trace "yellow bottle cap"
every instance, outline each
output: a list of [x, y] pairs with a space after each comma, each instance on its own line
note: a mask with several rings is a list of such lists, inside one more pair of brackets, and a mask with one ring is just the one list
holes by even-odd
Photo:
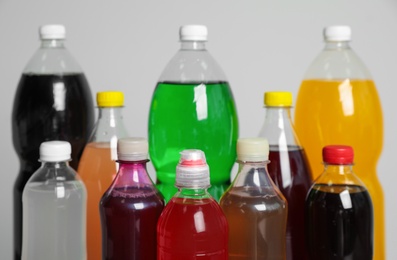
[[98, 107], [119, 107], [123, 106], [124, 102], [124, 96], [123, 92], [117, 91], [105, 91], [103, 92], [98, 92], [97, 95], [97, 103]]
[[291, 92], [283, 91], [274, 91], [270, 92], [265, 92], [264, 95], [264, 105], [267, 106], [284, 106], [289, 107], [287, 106], [292, 106], [292, 94]]

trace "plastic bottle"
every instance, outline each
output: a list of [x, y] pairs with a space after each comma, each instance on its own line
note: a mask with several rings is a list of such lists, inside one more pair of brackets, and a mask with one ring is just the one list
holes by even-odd
[[304, 238], [304, 208], [306, 195], [312, 184], [312, 177], [309, 165], [304, 150], [297, 137], [290, 117], [292, 104], [292, 92], [266, 92], [264, 95], [264, 104], [266, 108], [266, 113], [264, 123], [259, 135], [267, 139], [269, 143], [269, 158], [270, 162], [267, 167], [270, 176], [275, 184], [287, 200], [288, 204], [288, 217], [286, 237], [286, 244], [287, 260], [302, 260], [307, 259], [307, 252]]
[[23, 191], [23, 227], [22, 260], [66, 260], [70, 259], [79, 260], [86, 260], [86, 233], [85, 229], [86, 221], [86, 203], [87, 195], [84, 185], [75, 171], [68, 165], [71, 158], [71, 144], [65, 141], [49, 141], [41, 143], [40, 150], [40, 160], [42, 164], [40, 168], [33, 174], [27, 183]]
[[204, 152], [200, 150], [185, 150], [181, 152], [181, 158], [176, 170], [176, 187], [178, 187], [178, 191], [169, 202], [166, 206], [159, 219], [157, 227], [158, 260], [173, 260], [177, 259], [192, 260], [196, 259], [209, 260], [228, 259], [228, 224], [224, 214], [216, 201], [207, 191], [208, 187], [210, 186], [209, 171]]
[[54, 140], [64, 140], [70, 142], [72, 150], [70, 166], [76, 169], [82, 152], [94, 124], [94, 108], [90, 89], [84, 73], [76, 61], [65, 47], [65, 27], [61, 25], [43, 25], [39, 30], [41, 45], [30, 60], [23, 71], [14, 99], [12, 115], [12, 130], [13, 144], [20, 161], [20, 170], [14, 185], [14, 260], [21, 260], [22, 228], [22, 191], [27, 181], [40, 166], [38, 161], [40, 144], [45, 141]]
[[174, 186], [175, 180], [175, 168], [179, 159], [179, 151], [191, 148], [203, 150], [206, 155], [208, 163], [211, 169], [211, 187], [209, 191], [212, 196], [218, 200], [230, 183], [230, 172], [236, 157], [235, 148], [238, 135], [238, 119], [234, 99], [226, 77], [221, 69], [206, 49], [205, 44], [207, 40], [207, 27], [200, 25], [185, 25], [180, 28], [180, 34], [181, 48], [168, 64], [161, 75], [152, 97], [148, 123], [150, 156], [156, 171], [158, 187], [168, 201], [177, 191]]
[[240, 138], [237, 143], [237, 158], [239, 165], [238, 172], [232, 184], [224, 194], [220, 201], [220, 205], [226, 216], [229, 226], [229, 259], [245, 259], [250, 260], [261, 259], [286, 260], [286, 230], [288, 210], [287, 205], [287, 201], [272, 181], [267, 171], [269, 148], [268, 141], [264, 138]]
[[351, 39], [351, 29], [347, 26], [331, 26], [324, 29], [325, 48], [315, 59], [310, 66], [305, 75], [298, 94], [295, 112], [295, 125], [296, 131], [305, 150], [315, 178], [322, 172], [321, 157], [321, 150], [324, 145], [340, 143], [352, 146], [355, 152], [355, 167], [359, 178], [363, 181], [371, 196], [373, 203], [375, 215], [375, 247], [374, 260], [385, 260], [385, 249], [384, 204], [383, 191], [377, 176], [376, 166], [383, 146], [383, 119], [380, 100], [374, 82], [364, 64], [350, 47], [349, 43]]
[[309, 192], [306, 202], [306, 218], [307, 242], [309, 250], [310, 259], [315, 260], [320, 259], [363, 260], [373, 260], [373, 210], [370, 196], [361, 180], [354, 174], [353, 167], [353, 151], [352, 147], [343, 145], [330, 145], [323, 148], [323, 159], [325, 167], [324, 171], [315, 181]]
[[102, 197], [113, 181], [118, 171], [117, 156], [117, 142], [119, 138], [127, 137], [128, 135], [125, 127], [123, 121], [122, 113], [124, 101], [124, 96], [122, 92], [116, 91], [97, 92], [98, 118], [91, 136], [88, 143], [85, 148], [78, 168], [78, 171], [87, 189], [88, 196], [87, 207], [87, 241], [87, 260], [96, 260], [101, 259], [102, 254], [101, 231], [101, 226], [99, 208], [99, 204]]
[[102, 231], [102, 242], [103, 248], [102, 259], [113, 260], [124, 260], [135, 259], [156, 260], [157, 254], [157, 221], [164, 207], [165, 203], [163, 196], [158, 191], [150, 178], [146, 169], [146, 164], [148, 161], [148, 143], [146, 139], [142, 138], [124, 138], [118, 140], [117, 150], [118, 154], [119, 170], [112, 184], [103, 196], [100, 203], [100, 207]]

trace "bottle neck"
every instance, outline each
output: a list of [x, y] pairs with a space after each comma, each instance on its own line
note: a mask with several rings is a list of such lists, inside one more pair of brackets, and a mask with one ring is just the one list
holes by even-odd
[[197, 50], [195, 51], [205, 50], [205, 42], [203, 41], [182, 41], [181, 44], [181, 50]]
[[264, 124], [260, 132], [260, 137], [265, 137], [268, 141], [271, 148], [274, 146], [278, 146], [278, 149], [283, 150], [287, 150], [288, 146], [300, 146], [299, 142], [292, 124], [291, 115], [291, 107], [266, 107]]
[[343, 164], [341, 165], [324, 163], [324, 171], [328, 174], [342, 175], [347, 174], [353, 174], [353, 164]]
[[110, 123], [108, 124], [110, 125], [116, 125], [118, 121], [120, 121], [123, 119], [122, 112], [123, 107], [99, 107], [98, 114], [98, 120], [104, 120]]
[[175, 195], [175, 197], [180, 198], [200, 199], [210, 198], [212, 196], [208, 193], [207, 188], [203, 187], [192, 188], [184, 187], [180, 187], [179, 186], [178, 191]]
[[116, 177], [114, 182], [115, 187], [136, 186], [153, 186], [153, 183], [147, 171], [147, 162], [150, 160], [132, 161], [127, 161], [119, 160], [119, 169]]
[[55, 168], [55, 169], [68, 167], [69, 165], [69, 161], [52, 162], [50, 162], [42, 161], [42, 167], [45, 168]]
[[114, 145], [116, 145], [118, 137], [119, 138], [126, 137], [127, 135], [126, 129], [124, 125], [122, 111], [124, 107], [99, 107], [98, 114], [98, 119], [93, 132], [94, 133], [90, 140], [90, 141], [103, 142], [107, 142], [111, 141], [116, 142]]
[[65, 40], [63, 39], [45, 39], [41, 40], [41, 48], [62, 48], [66, 47], [64, 45]]
[[345, 50], [350, 49], [349, 41], [325, 41], [325, 45], [324, 49], [327, 50]]

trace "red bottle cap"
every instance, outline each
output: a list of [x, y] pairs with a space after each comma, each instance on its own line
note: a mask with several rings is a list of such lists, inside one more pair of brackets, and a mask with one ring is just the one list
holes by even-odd
[[353, 149], [351, 146], [341, 145], [329, 145], [324, 147], [322, 151], [323, 159], [324, 163], [335, 164], [351, 164], [353, 163], [354, 153]]

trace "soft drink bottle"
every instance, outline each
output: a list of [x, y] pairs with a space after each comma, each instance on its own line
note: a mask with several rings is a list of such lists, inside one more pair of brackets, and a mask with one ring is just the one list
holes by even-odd
[[116, 177], [111, 185], [102, 198], [100, 204], [100, 210], [102, 229], [102, 259], [113, 260], [128, 260], [133, 259], [156, 260], [157, 254], [157, 221], [164, 207], [165, 203], [163, 196], [158, 191], [150, 178], [146, 169], [146, 165], [148, 161], [148, 143], [146, 139], [142, 138], [124, 138], [118, 140], [117, 150], [118, 154], [119, 170]]
[[238, 121], [234, 99], [228, 82], [222, 70], [206, 49], [205, 44], [207, 40], [207, 27], [200, 25], [188, 25], [180, 27], [180, 34], [181, 48], [171, 60], [164, 70], [159, 80], [152, 97], [148, 125], [149, 136], [150, 156], [156, 171], [158, 187], [168, 201], [176, 193], [175, 182], [175, 168], [178, 162], [180, 151], [189, 148], [196, 148], [204, 151], [211, 170], [211, 187], [209, 191], [214, 198], [218, 200], [230, 183], [230, 172], [236, 157], [235, 148], [238, 135]]
[[206, 162], [205, 154], [200, 150], [185, 150], [181, 152], [181, 158], [176, 170], [176, 187], [178, 187], [178, 191], [169, 202], [166, 206], [159, 219], [157, 227], [158, 260], [173, 260], [177, 259], [192, 260], [196, 259], [209, 260], [224, 260], [228, 259], [228, 224], [225, 216], [217, 202], [207, 191], [210, 185], [209, 168]]
[[353, 151], [352, 147], [343, 145], [330, 145], [324, 147], [323, 151], [324, 171], [315, 181], [309, 192], [306, 202], [306, 231], [310, 260], [327, 259], [354, 260], [373, 260], [373, 210], [370, 196], [361, 180], [354, 174], [353, 167]]
[[286, 232], [288, 208], [287, 207], [287, 201], [272, 181], [267, 171], [269, 148], [268, 141], [264, 138], [240, 138], [237, 143], [237, 159], [239, 163], [239, 167], [238, 172], [232, 184], [222, 197], [220, 201], [220, 205], [226, 216], [229, 226], [229, 259], [236, 259], [257, 260], [261, 259], [286, 260]]
[[267, 139], [269, 143], [269, 158], [270, 162], [267, 166], [268, 172], [273, 181], [284, 196], [288, 203], [288, 217], [286, 237], [286, 246], [287, 260], [304, 260], [308, 258], [304, 238], [304, 208], [306, 195], [312, 184], [312, 177], [309, 165], [303, 148], [300, 143], [296, 134], [291, 120], [292, 92], [266, 92], [264, 95], [264, 101], [266, 113], [264, 123], [259, 135]]
[[116, 91], [97, 92], [98, 118], [91, 136], [88, 143], [85, 148], [79, 164], [78, 171], [87, 189], [88, 196], [87, 205], [87, 260], [96, 260], [101, 259], [102, 251], [101, 247], [102, 245], [101, 224], [100, 219], [99, 204], [102, 197], [113, 181], [118, 171], [117, 156], [117, 142], [119, 138], [127, 137], [128, 135], [124, 125], [122, 113], [124, 101], [124, 92]]
[[78, 260], [86, 260], [86, 201], [87, 197], [86, 190], [83, 183], [75, 171], [68, 165], [71, 158], [71, 144], [65, 141], [49, 141], [41, 143], [40, 150], [40, 160], [42, 164], [40, 168], [33, 174], [25, 186], [23, 193], [23, 227], [22, 260], [67, 260], [71, 259]]
[[76, 169], [82, 152], [88, 138], [94, 122], [94, 109], [91, 92], [85, 76], [80, 66], [65, 47], [65, 27], [61, 25], [43, 25], [39, 30], [41, 45], [30, 60], [23, 71], [14, 99], [12, 115], [12, 130], [13, 144], [20, 161], [19, 173], [14, 185], [14, 260], [21, 260], [22, 230], [22, 192], [26, 183], [31, 176], [41, 165], [38, 161], [40, 144], [45, 141], [54, 140], [65, 140], [71, 144], [72, 150], [70, 166]]
[[297, 133], [307, 154], [315, 179], [322, 172], [321, 157], [321, 149], [328, 144], [342, 143], [353, 147], [356, 155], [355, 166], [358, 176], [364, 183], [372, 197], [375, 215], [375, 245], [374, 260], [385, 260], [384, 207], [383, 191], [377, 176], [376, 165], [381, 153], [383, 142], [383, 119], [380, 100], [374, 83], [366, 67], [350, 46], [351, 30], [349, 26], [331, 26], [324, 29], [325, 48], [315, 59], [310, 66], [305, 75], [298, 94], [295, 113], [295, 125]]

